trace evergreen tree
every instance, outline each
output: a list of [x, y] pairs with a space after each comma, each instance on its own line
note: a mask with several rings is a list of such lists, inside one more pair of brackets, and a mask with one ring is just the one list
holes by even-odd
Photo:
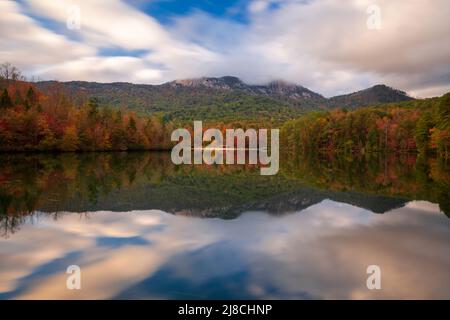
[[446, 94], [440, 98], [438, 109], [438, 114], [439, 118], [437, 122], [438, 122], [438, 126], [441, 130], [446, 128], [450, 129], [450, 93]]
[[37, 96], [32, 87], [30, 86], [28, 89], [26, 97], [26, 101], [28, 102], [29, 107], [34, 107], [37, 103]]
[[91, 118], [95, 118], [97, 115], [98, 114], [99, 102], [98, 98], [94, 97], [93, 97], [89, 99], [88, 104], [89, 115]]
[[0, 108], [4, 108], [5, 109], [13, 106], [13, 103], [9, 95], [7, 90], [5, 89], [4, 89], [2, 94], [0, 97]]
[[417, 123], [416, 129], [415, 132], [415, 139], [417, 148], [420, 153], [425, 154], [427, 153], [430, 139], [430, 130], [433, 126], [432, 120], [431, 116], [429, 112], [425, 112], [422, 116]]
[[17, 89], [14, 94], [14, 104], [17, 105], [23, 105], [24, 103], [23, 99], [19, 91]]

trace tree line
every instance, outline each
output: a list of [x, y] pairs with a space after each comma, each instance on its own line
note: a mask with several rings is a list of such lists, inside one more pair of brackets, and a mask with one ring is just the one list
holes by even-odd
[[0, 99], [0, 151], [101, 151], [124, 150], [150, 150], [169, 149], [171, 145], [170, 134], [174, 128], [172, 123], [165, 121], [160, 114], [144, 117], [128, 111], [109, 108], [100, 108], [98, 99], [91, 98], [80, 105], [75, 105], [61, 89], [56, 85], [45, 95], [39, 92], [32, 83], [2, 79], [0, 83], [1, 92]]
[[[450, 175], [449, 164], [443, 159], [418, 157], [414, 155], [382, 155], [368, 159], [353, 157], [348, 160], [338, 157], [289, 158], [282, 162], [279, 174], [275, 176], [261, 176], [257, 167], [249, 165], [229, 166], [225, 165], [215, 166], [200, 165], [179, 167], [170, 162], [170, 153], [130, 152], [96, 152], [92, 153], [60, 153], [50, 156], [43, 154], [0, 154], [0, 238], [17, 229], [27, 216], [39, 213], [51, 214], [56, 218], [66, 212], [81, 212], [102, 210], [121, 211], [150, 208], [172, 212], [204, 215], [226, 218], [234, 218], [253, 204], [263, 205], [270, 212], [293, 212], [297, 204], [301, 205], [304, 194], [308, 200], [328, 198], [343, 201], [351, 199], [350, 203], [375, 212], [385, 212], [392, 204], [409, 199], [426, 200], [439, 204], [441, 210], [450, 217], [450, 204], [448, 197], [450, 190]], [[354, 193], [348, 199], [346, 193], [350, 189]], [[342, 198], [332, 198], [337, 196], [341, 192]]]
[[[99, 101], [96, 97], [86, 98], [70, 94], [56, 82], [46, 89], [46, 93], [39, 92], [31, 82], [27, 82], [18, 69], [8, 64], [2, 64], [0, 70], [0, 151], [103, 151], [126, 150], [170, 150], [173, 144], [170, 140], [171, 132], [180, 126], [192, 129], [192, 120], [208, 120], [204, 130], [209, 127], [225, 130], [225, 128], [281, 128], [280, 137], [280, 148], [287, 153], [296, 154], [319, 153], [332, 153], [352, 155], [370, 154], [380, 152], [434, 154], [444, 158], [449, 158], [450, 144], [450, 92], [439, 98], [434, 98], [394, 103], [373, 107], [367, 107], [349, 111], [344, 108], [309, 112], [301, 115], [296, 113], [286, 113], [282, 122], [280, 115], [271, 120], [274, 113], [272, 109], [268, 116], [259, 115], [254, 118], [236, 109], [232, 118], [218, 117], [221, 120], [194, 118], [208, 111], [201, 109], [199, 113], [186, 112], [178, 115], [156, 112], [150, 115], [134, 113], [124, 108], [100, 107]], [[283, 113], [286, 111], [282, 108], [276, 111]], [[231, 106], [223, 105], [223, 110]]]
[[409, 153], [413, 152], [425, 155], [434, 154], [447, 159], [450, 155], [450, 92], [441, 97], [411, 101], [358, 109], [354, 111], [348, 111], [344, 109], [338, 109], [327, 111], [312, 112], [298, 118], [288, 121], [282, 126], [280, 136], [282, 140], [280, 142], [287, 153], [297, 153], [301, 154], [314, 153], [333, 153], [351, 155], [370, 154], [380, 152]]

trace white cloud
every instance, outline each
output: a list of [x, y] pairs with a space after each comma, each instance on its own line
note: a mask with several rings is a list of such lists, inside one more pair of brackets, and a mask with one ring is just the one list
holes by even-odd
[[[259, 83], [275, 79], [294, 81], [326, 95], [338, 94], [363, 88], [378, 83], [385, 83], [419, 96], [439, 95], [450, 89], [450, 68], [447, 60], [450, 55], [450, 25], [446, 16], [450, 8], [450, 1], [435, 0], [432, 4], [425, 0], [404, 1], [376, 0], [381, 12], [381, 30], [368, 30], [366, 23], [368, 16], [366, 9], [373, 1], [359, 0], [344, 2], [336, 0], [301, 1], [297, 0], [254, 0], [247, 6], [249, 23], [245, 24], [228, 19], [211, 16], [198, 10], [174, 19], [171, 25], [163, 26], [154, 18], [119, 0], [100, 1], [60, 1], [28, 0], [25, 5], [9, 1], [0, 2], [2, 14], [0, 40], [0, 61], [8, 60], [29, 72], [44, 78], [77, 79], [104, 81], [128, 81], [144, 83], [159, 83], [177, 78], [208, 76], [235, 75], [248, 82]], [[72, 31], [64, 29], [67, 17], [67, 7], [78, 4], [81, 10], [81, 29]], [[43, 17], [61, 26], [61, 30], [48, 30], [28, 15]], [[124, 52], [122, 57], [105, 57], [100, 54], [102, 48], [117, 48]], [[127, 56], [126, 51], [143, 50], [142, 56]]]
[[40, 26], [33, 20], [22, 13], [18, 4], [11, 1], [2, 1], [0, 4], [1, 17], [0, 22], [0, 59], [3, 61], [10, 61], [23, 68], [31, 72], [36, 66], [43, 65], [51, 65], [83, 56], [96, 54], [94, 49], [82, 43], [72, 41]]
[[140, 82], [159, 80], [161, 77], [161, 71], [157, 69], [148, 68], [146, 64], [141, 59], [133, 57], [97, 57], [93, 56], [68, 61], [39, 70], [41, 74], [48, 75], [55, 79], [74, 79], [87, 81], [92, 80], [100, 82], [117, 82], [124, 81], [124, 75], [127, 75], [126, 81], [141, 83]]
[[257, 1], [252, 1], [248, 6], [248, 10], [252, 13], [259, 13], [266, 10], [270, 4], [270, 2], [265, 0], [255, 0]]

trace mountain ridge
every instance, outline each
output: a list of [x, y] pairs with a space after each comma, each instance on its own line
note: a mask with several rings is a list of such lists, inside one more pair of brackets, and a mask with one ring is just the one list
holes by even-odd
[[[301, 85], [280, 79], [267, 82], [264, 84], [248, 84], [237, 77], [233, 76], [223, 76], [221, 77], [206, 77], [194, 78], [178, 79], [158, 84], [143, 84], [128, 82], [104, 82], [76, 80], [68, 81], [58, 81], [54, 80], [46, 81], [39, 81], [35, 83], [39, 85], [47, 83], [73, 84], [82, 85], [82, 84], [107, 86], [108, 85], [115, 86], [119, 85], [128, 86], [149, 87], [147, 88], [167, 87], [178, 88], [183, 87], [200, 88], [198, 87], [209, 88], [219, 90], [243, 90], [250, 93], [261, 94], [291, 94], [294, 92], [302, 91], [308, 93], [303, 95], [303, 98], [316, 98], [328, 100], [338, 99], [351, 96], [359, 96], [365, 93], [370, 93], [370, 91], [390, 91], [399, 95], [412, 99], [406, 92], [389, 86], [384, 84], [377, 84], [370, 87], [346, 94], [342, 94], [326, 98], [321, 94], [313, 91]], [[294, 96], [291, 98], [298, 98]]]
[[413, 99], [404, 92], [385, 85], [378, 85], [348, 94], [326, 98], [322, 95], [298, 84], [280, 80], [271, 81], [265, 84], [248, 84], [237, 77], [231, 76], [207, 77], [174, 80], [157, 85], [145, 84], [135, 84], [127, 82], [116, 82], [108, 83], [81, 81], [41, 81], [35, 83], [38, 88], [44, 92], [51, 90], [54, 85], [60, 85], [73, 97], [80, 100], [97, 97], [102, 105], [107, 105], [118, 108], [125, 108], [148, 114], [159, 112], [166, 113], [170, 117], [189, 119], [205, 115], [213, 109], [216, 118], [227, 117], [232, 114], [238, 114], [242, 113], [244, 118], [264, 116], [270, 118], [272, 114], [283, 119], [294, 117], [302, 112], [336, 108], [341, 107], [351, 109], [384, 103], [406, 101]]

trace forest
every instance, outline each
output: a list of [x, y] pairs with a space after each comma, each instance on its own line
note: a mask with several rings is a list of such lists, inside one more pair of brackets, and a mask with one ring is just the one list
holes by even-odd
[[[101, 106], [97, 98], [76, 99], [55, 82], [47, 87], [45, 94], [37, 89], [34, 83], [26, 81], [17, 68], [4, 64], [0, 72], [0, 151], [7, 152], [38, 151], [113, 151], [136, 150], [170, 150], [173, 144], [170, 140], [170, 133], [177, 127], [190, 127], [193, 120], [205, 120], [204, 131], [209, 127], [224, 129], [229, 128], [280, 128], [280, 150], [289, 154], [332, 153], [350, 155], [370, 154], [383, 152], [433, 154], [448, 160], [450, 147], [450, 92], [438, 98], [420, 99], [346, 110], [346, 105], [336, 108], [304, 112], [293, 111], [285, 106], [273, 109], [264, 116], [253, 116], [241, 112], [236, 109], [232, 118], [223, 116], [223, 112], [215, 112], [216, 117], [205, 119], [194, 119], [199, 110], [191, 108], [184, 113], [171, 113], [170, 118], [162, 111], [149, 114], [132, 111], [125, 106], [117, 108]], [[201, 114], [208, 113], [208, 107], [201, 107]], [[221, 109], [234, 108], [230, 105], [222, 105]], [[257, 104], [258, 98], [250, 102]], [[279, 115], [273, 118], [275, 110]]]
[[433, 154], [448, 160], [450, 148], [450, 92], [441, 97], [411, 101], [372, 107], [362, 108], [352, 111], [348, 111], [344, 108], [327, 111], [311, 112], [293, 120], [286, 122], [282, 127], [280, 144], [287, 147], [287, 152], [304, 154], [309, 153], [333, 153], [349, 155], [385, 152], [402, 153], [418, 153], [424, 155]]
[[97, 99], [91, 98], [79, 107], [75, 105], [56, 86], [49, 95], [43, 95], [30, 83], [14, 81], [7, 81], [7, 86], [4, 80], [0, 101], [0, 150], [9, 152], [22, 151], [97, 151], [120, 150], [157, 150], [170, 148], [170, 134], [174, 128], [171, 123], [164, 122], [159, 114], [146, 117], [137, 116], [134, 112], [99, 107]]

